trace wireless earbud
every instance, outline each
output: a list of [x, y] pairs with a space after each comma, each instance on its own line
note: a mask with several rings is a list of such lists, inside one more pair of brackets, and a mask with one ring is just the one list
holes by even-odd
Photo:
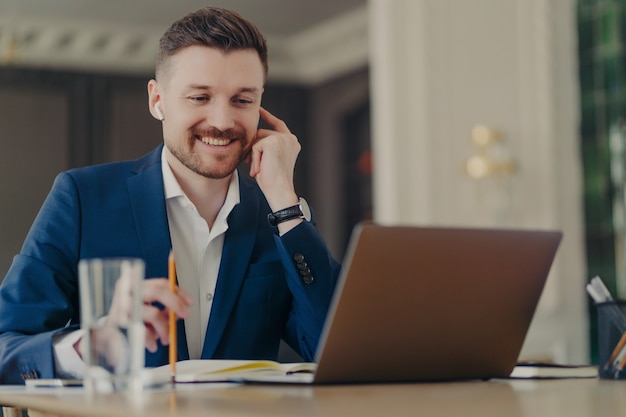
[[164, 119], [163, 113], [162, 112], [160, 108], [160, 103], [156, 103], [154, 107], [155, 111], [157, 114], [159, 118], [159, 120], [163, 121]]

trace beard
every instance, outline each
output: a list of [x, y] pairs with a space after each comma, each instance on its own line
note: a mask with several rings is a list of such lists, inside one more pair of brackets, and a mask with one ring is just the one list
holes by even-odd
[[[245, 130], [236, 128], [223, 131], [214, 127], [207, 129], [192, 129], [188, 134], [186, 140], [177, 142], [166, 141], [169, 150], [183, 165], [193, 172], [204, 177], [212, 179], [222, 179], [231, 175], [245, 158], [250, 151], [253, 142], [251, 137], [250, 140]], [[210, 156], [211, 160], [207, 161], [208, 156], [204, 152], [196, 150], [196, 146], [212, 146], [203, 144], [200, 139], [204, 138], [225, 139], [232, 141], [227, 145], [229, 149], [228, 153], [213, 154]]]

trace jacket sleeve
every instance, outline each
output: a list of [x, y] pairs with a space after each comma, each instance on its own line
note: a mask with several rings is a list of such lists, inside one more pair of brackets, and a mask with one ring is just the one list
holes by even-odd
[[285, 339], [291, 347], [301, 354], [304, 360], [313, 361], [327, 314], [330, 306], [341, 267], [339, 263], [335, 261], [321, 235], [313, 223], [304, 221], [284, 235], [275, 237], [282, 262], [287, 274], [287, 282], [293, 297], [293, 304], [287, 324]]
[[59, 174], [26, 238], [21, 251], [14, 259], [0, 287], [0, 384], [23, 384], [26, 378], [54, 378], [54, 360], [52, 348], [52, 336], [69, 325], [79, 323], [78, 290], [76, 271], [80, 217], [76, 187], [68, 174]]

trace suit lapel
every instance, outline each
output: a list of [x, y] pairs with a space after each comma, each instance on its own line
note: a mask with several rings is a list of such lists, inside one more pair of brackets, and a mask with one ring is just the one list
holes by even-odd
[[240, 174], [240, 202], [232, 211], [228, 220], [229, 228], [226, 233], [214, 299], [202, 353], [202, 358], [211, 358], [217, 347], [231, 315], [243, 283], [256, 238], [259, 215], [259, 201], [253, 197], [254, 193], [250, 192], [251, 185], [242, 179]]
[[128, 187], [132, 209], [139, 239], [143, 252], [143, 256], [146, 262], [146, 276], [151, 277], [167, 277], [167, 261], [171, 245], [168, 226], [161, 167], [160, 154], [162, 147], [159, 147], [144, 158], [140, 159], [135, 168], [136, 174], [128, 178]]
[[[135, 175], [130, 176], [127, 183], [135, 223], [146, 266], [146, 277], [167, 277], [168, 270], [167, 264], [171, 243], [168, 224], [161, 165], [161, 156], [162, 146], [159, 147], [137, 162], [134, 169]], [[183, 322], [181, 319], [177, 325], [179, 359], [189, 358]]]

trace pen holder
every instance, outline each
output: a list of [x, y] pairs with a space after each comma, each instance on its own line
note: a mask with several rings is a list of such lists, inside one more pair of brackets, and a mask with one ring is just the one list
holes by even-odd
[[596, 304], [598, 321], [598, 366], [600, 378], [607, 379], [626, 379], [626, 301], [620, 300]]

